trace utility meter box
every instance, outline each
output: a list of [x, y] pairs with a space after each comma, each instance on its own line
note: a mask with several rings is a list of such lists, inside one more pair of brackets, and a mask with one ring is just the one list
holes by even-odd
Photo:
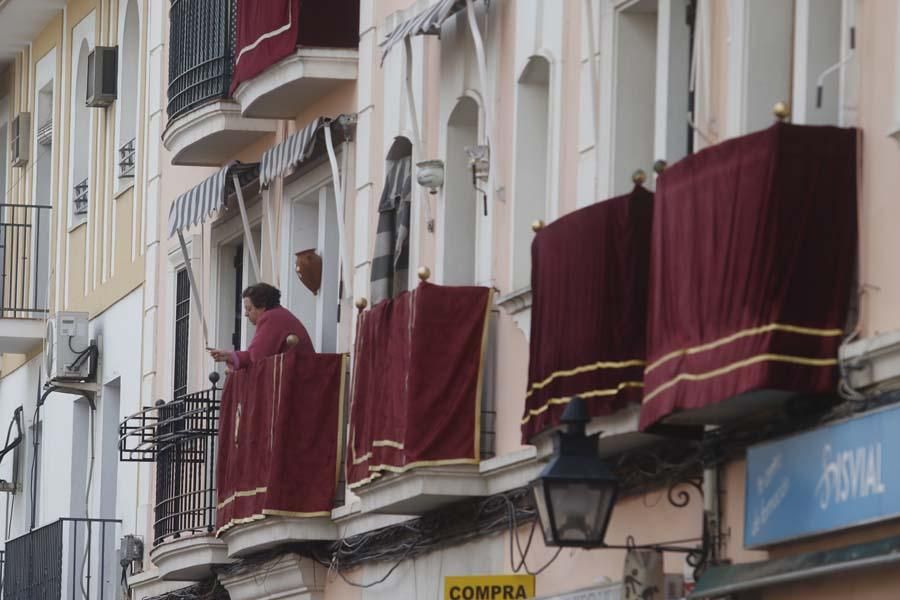
[[90, 346], [88, 312], [59, 312], [48, 319], [45, 343], [45, 369], [48, 379], [52, 381], [83, 381], [90, 378], [94, 351]]

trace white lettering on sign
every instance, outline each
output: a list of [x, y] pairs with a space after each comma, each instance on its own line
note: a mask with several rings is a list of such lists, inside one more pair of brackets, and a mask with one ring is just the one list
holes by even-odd
[[883, 494], [886, 490], [882, 475], [882, 447], [880, 443], [834, 452], [830, 444], [826, 444], [823, 449], [823, 471], [816, 488], [816, 494], [820, 508], [825, 511], [834, 504], [841, 504], [850, 500]]
[[774, 456], [761, 475], [757, 477], [756, 484], [757, 492], [762, 501], [761, 506], [755, 510], [752, 520], [752, 532], [755, 537], [781, 504], [787, 495], [790, 488], [790, 480], [785, 476], [781, 477], [777, 485], [767, 498], [766, 495], [784, 465], [781, 453]]

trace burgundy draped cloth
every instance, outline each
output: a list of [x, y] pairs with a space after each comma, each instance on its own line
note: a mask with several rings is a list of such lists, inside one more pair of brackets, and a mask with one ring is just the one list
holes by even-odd
[[358, 46], [359, 2], [348, 0], [268, 0], [237, 0], [237, 36], [235, 48], [235, 63], [230, 92], [233, 93], [240, 83], [255, 77], [271, 66], [294, 53], [298, 46], [352, 48]]
[[361, 486], [389, 472], [402, 472], [418, 466], [473, 464], [479, 462], [482, 366], [491, 290], [481, 287], [451, 287], [422, 283], [416, 289], [380, 303], [359, 315], [356, 343], [347, 461], [347, 480], [352, 488]]
[[641, 429], [648, 428], [676, 412], [709, 407], [742, 393], [766, 389], [813, 394], [833, 391], [837, 376], [837, 353], [845, 326], [857, 252], [856, 169], [856, 131], [831, 127], [809, 127], [777, 124], [768, 129], [711, 147], [669, 167], [659, 178], [655, 204], [648, 308], [647, 359]]
[[247, 369], [230, 373], [225, 384], [220, 410], [217, 465], [217, 529], [218, 535], [233, 526], [273, 516], [313, 517], [330, 516], [338, 478], [341, 414], [346, 356], [339, 354], [309, 354], [292, 350], [255, 363]]
[[642, 395], [645, 342], [646, 305], [653, 203], [653, 194], [637, 186], [631, 193], [583, 208], [558, 219], [537, 232], [532, 245], [532, 303], [528, 386], [521, 426], [523, 443], [527, 443], [536, 434], [559, 423], [560, 416], [571, 397], [578, 395], [585, 400], [591, 416], [604, 416], [619, 410], [629, 402], [640, 403]]

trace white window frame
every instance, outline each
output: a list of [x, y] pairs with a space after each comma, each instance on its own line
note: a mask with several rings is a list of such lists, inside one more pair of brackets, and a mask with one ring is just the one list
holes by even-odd
[[[75, 164], [74, 156], [80, 151], [76, 146], [79, 141], [74, 129], [77, 125], [78, 109], [78, 102], [84, 103], [86, 98], [79, 98], [77, 77], [82, 44], [86, 41], [88, 53], [94, 49], [95, 43], [96, 11], [92, 11], [74, 27], [71, 43], [70, 90], [69, 123], [70, 133], [69, 137], [68, 174], [67, 199], [68, 197], [67, 220], [69, 232], [91, 220], [91, 201], [88, 202], [88, 211], [86, 215], [80, 216], [74, 214], [74, 187], [76, 183]], [[88, 109], [87, 113], [90, 117], [88, 125], [87, 154], [88, 152], [87, 173], [89, 187], [89, 200], [94, 190], [95, 185], [92, 176], [94, 165], [94, 110]], [[85, 280], [85, 293], [87, 290], [87, 279], [89, 271], [90, 253], [86, 251]]]
[[[249, 248], [249, 241], [245, 237], [243, 225], [240, 215], [234, 214], [221, 220], [213, 221], [211, 235], [210, 281], [207, 302], [204, 306], [209, 306], [210, 344], [217, 347], [231, 348], [230, 340], [220, 340], [222, 318], [230, 318], [230, 315], [220, 315], [222, 293], [232, 294], [232, 290], [223, 290], [221, 277], [223, 265], [221, 259], [224, 248], [238, 240], [243, 240], [243, 264], [241, 288], [243, 289], [250, 285], [252, 270]], [[249, 228], [254, 235], [254, 242], [262, 248], [261, 236], [256, 233], [262, 231], [262, 201], [253, 202], [248, 199], [247, 212]], [[241, 331], [242, 348], [248, 347], [255, 329], [246, 316], [242, 316]], [[201, 273], [196, 268], [194, 273]]]
[[[118, 53], [117, 96], [115, 114], [116, 132], [115, 136], [114, 161], [115, 165], [113, 178], [116, 194], [120, 194], [135, 186], [138, 173], [139, 158], [141, 154], [138, 145], [141, 111], [139, 106], [145, 102], [140, 89], [144, 83], [141, 74], [142, 52], [145, 36], [143, 24], [142, 3], [138, 0], [119, 0], [118, 47]], [[135, 157], [134, 155], [135, 167], [134, 176], [127, 178], [119, 177], [119, 150], [124, 142], [122, 135], [122, 124], [124, 109], [129, 102], [134, 103]], [[123, 84], [123, 74], [126, 67], [124, 49], [136, 44], [135, 54], [137, 59], [135, 80], [138, 90], [128, 90]], [[139, 35], [137, 40], [125, 40], [125, 34], [127, 11], [129, 6], [132, 2], [136, 15]]]
[[[319, 196], [316, 251], [323, 259], [322, 288], [316, 298], [316, 326], [308, 332], [317, 352], [321, 352], [325, 331], [326, 311], [338, 311], [338, 294], [336, 290], [334, 305], [326, 305], [326, 295], [322, 291], [326, 285], [326, 274], [324, 268], [324, 252], [322, 248], [327, 232], [325, 225], [326, 216], [320, 208], [328, 202], [334, 202], [334, 184], [330, 165], [326, 160], [311, 167], [294, 180], [283, 185], [282, 216], [278, 236], [282, 257], [279, 276], [282, 283], [282, 306], [290, 307], [294, 298], [288, 282], [297, 277], [294, 268], [292, 241], [293, 224], [293, 207], [303, 199], [315, 193]], [[341, 347], [340, 330], [340, 322], [334, 321], [335, 352]], [[338, 164], [342, 162], [342, 148], [335, 148]], [[341, 314], [342, 320], [350, 315]], [[335, 284], [341, 285], [338, 277]], [[338, 236], [336, 228], [333, 233]], [[338, 245], [340, 240], [334, 240]]]
[[[185, 258], [179, 247], [175, 246], [168, 252], [166, 279], [169, 283], [166, 296], [167, 304], [170, 308], [167, 320], [165, 347], [171, 350], [163, 369], [165, 376], [165, 397], [169, 397], [174, 391], [174, 363], [175, 341], [174, 336], [175, 330], [177, 282], [177, 274], [179, 270], [188, 268]], [[191, 288], [190, 293], [190, 308], [187, 358], [188, 368], [188, 394], [195, 383], [191, 378], [195, 363], [193, 344], [196, 338], [194, 329], [200, 325], [195, 303], [196, 299]], [[202, 261], [199, 251], [203, 246], [199, 235], [185, 235], [185, 243], [194, 273], [201, 273]]]

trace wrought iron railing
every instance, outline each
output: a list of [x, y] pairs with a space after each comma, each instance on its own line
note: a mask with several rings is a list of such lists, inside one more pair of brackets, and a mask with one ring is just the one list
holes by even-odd
[[51, 223], [51, 206], [40, 205], [0, 204], [0, 318], [12, 318], [19, 319], [40, 318], [47, 314]]
[[216, 497], [215, 473], [220, 401], [218, 397], [218, 389], [213, 381], [213, 387], [205, 391], [187, 395], [157, 407], [157, 421], [155, 426], [156, 494], [154, 536], [154, 545], [187, 535], [211, 533], [215, 529]]
[[4, 600], [74, 600], [84, 598], [95, 600], [115, 600], [119, 575], [116, 560], [115, 540], [118, 526], [122, 521], [107, 519], [64, 518], [6, 542], [2, 587]]
[[133, 177], [135, 172], [135, 140], [133, 137], [132, 139], [123, 144], [119, 149], [119, 177], [124, 178]]
[[167, 113], [170, 120], [211, 101], [227, 97], [231, 83], [236, 32], [236, 0], [172, 0], [170, 7], [169, 79]]
[[86, 178], [74, 186], [74, 206], [73, 211], [75, 215], [86, 215], [88, 211], [89, 188], [88, 179]]

